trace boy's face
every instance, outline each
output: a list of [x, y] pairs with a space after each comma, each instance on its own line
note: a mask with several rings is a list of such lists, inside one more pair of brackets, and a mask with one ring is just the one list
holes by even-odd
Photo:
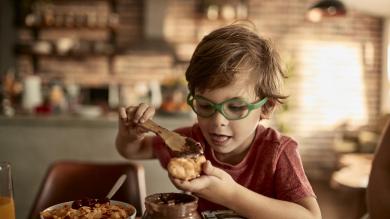
[[[206, 118], [198, 116], [198, 122], [201, 130], [207, 141], [218, 157], [228, 159], [224, 161], [234, 160], [242, 155], [250, 145], [254, 137], [256, 128], [260, 119], [261, 108], [251, 111], [247, 117], [239, 120], [228, 120], [219, 112], [214, 113], [213, 116]], [[254, 83], [249, 80], [246, 74], [237, 74], [235, 79], [230, 85], [220, 88], [211, 90], [207, 90], [203, 92], [195, 92], [195, 95], [199, 95], [215, 103], [220, 103], [228, 99], [235, 98], [240, 98], [250, 103], [260, 100], [254, 93]]]

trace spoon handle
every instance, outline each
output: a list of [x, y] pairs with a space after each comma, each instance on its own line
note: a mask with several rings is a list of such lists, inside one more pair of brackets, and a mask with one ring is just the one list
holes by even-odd
[[185, 137], [184, 137], [177, 133], [169, 130], [168, 129], [161, 126], [155, 122], [151, 120], [147, 120], [146, 122], [138, 124], [142, 127], [153, 132], [164, 140], [165, 144], [174, 151], [184, 152], [187, 149], [185, 147], [186, 143]]
[[111, 199], [113, 196], [118, 190], [122, 185], [123, 184], [127, 177], [127, 175], [126, 174], [122, 174], [115, 183], [114, 185], [109, 192], [106, 197], [109, 199]]
[[153, 132], [158, 135], [163, 135], [163, 136], [170, 132], [170, 131], [151, 120], [147, 120], [146, 122], [140, 124], [140, 126], [141, 126]]

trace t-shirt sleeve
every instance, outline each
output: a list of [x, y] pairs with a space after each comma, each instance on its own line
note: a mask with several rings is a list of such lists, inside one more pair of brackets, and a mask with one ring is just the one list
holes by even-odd
[[276, 165], [276, 170], [274, 178], [275, 187], [275, 191], [277, 199], [295, 202], [301, 199], [310, 196], [316, 197], [309, 182], [305, 174], [300, 156], [298, 151], [298, 147], [296, 142], [290, 139], [285, 142], [283, 147]]

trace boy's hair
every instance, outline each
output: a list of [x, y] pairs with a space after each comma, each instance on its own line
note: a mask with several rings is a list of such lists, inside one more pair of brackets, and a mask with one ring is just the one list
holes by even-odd
[[190, 93], [194, 94], [196, 90], [202, 92], [206, 90], [220, 88], [229, 85], [234, 79], [237, 73], [247, 72], [249, 77], [253, 75], [256, 81], [255, 90], [256, 95], [260, 98], [267, 97], [269, 100], [263, 108], [265, 114], [269, 113], [277, 102], [280, 103], [287, 97], [281, 94], [282, 81], [285, 76], [279, 62], [279, 55], [272, 47], [270, 41], [260, 37], [254, 32], [242, 25], [237, 24], [233, 24], [215, 30], [205, 36], [195, 49], [189, 65], [186, 71], [186, 77]]

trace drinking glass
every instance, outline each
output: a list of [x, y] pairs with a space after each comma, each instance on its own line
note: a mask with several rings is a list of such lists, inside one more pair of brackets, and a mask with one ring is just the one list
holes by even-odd
[[3, 219], [15, 219], [15, 210], [13, 196], [12, 182], [11, 171], [11, 165], [7, 162], [0, 162], [0, 218]]

